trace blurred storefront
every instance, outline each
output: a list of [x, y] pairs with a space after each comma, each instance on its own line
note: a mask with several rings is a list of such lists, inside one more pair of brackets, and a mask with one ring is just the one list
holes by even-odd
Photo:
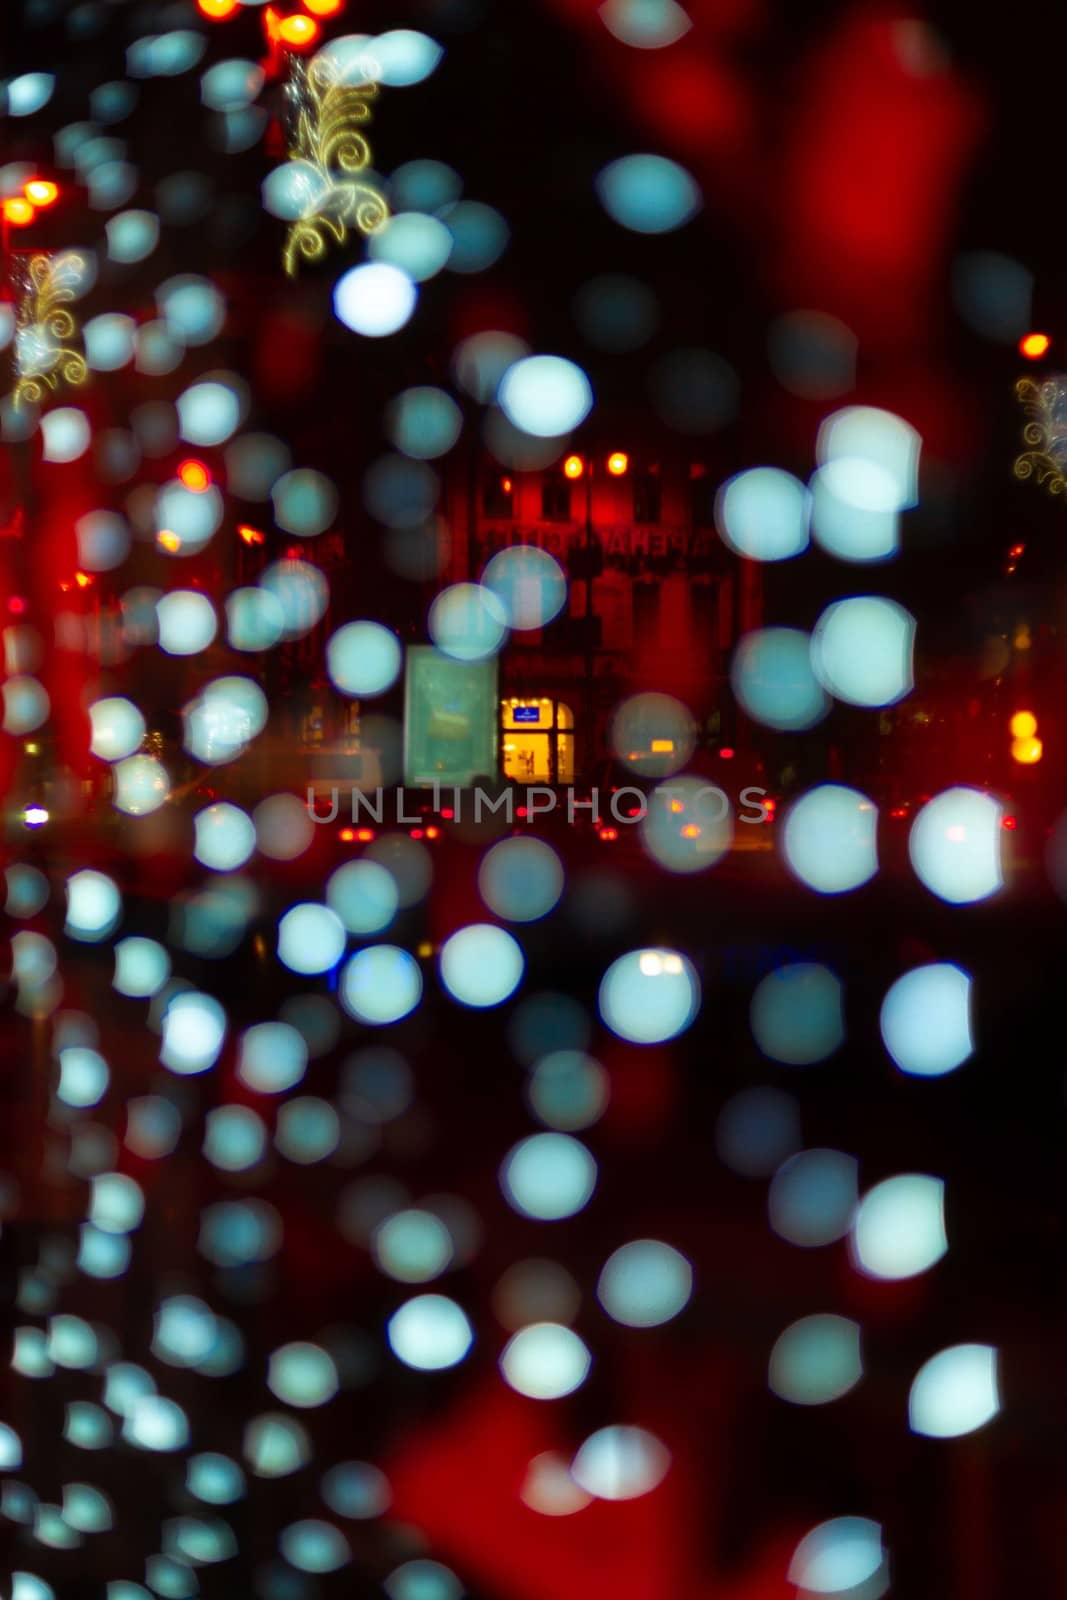
[[522, 781], [567, 783], [608, 754], [608, 723], [618, 701], [641, 687], [677, 695], [703, 725], [721, 726], [724, 741], [738, 742], [728, 681], [729, 658], [737, 638], [762, 622], [763, 598], [759, 564], [738, 560], [722, 542], [713, 522], [717, 468], [675, 440], [649, 443], [645, 426], [643, 441], [630, 450], [593, 442], [545, 466], [529, 470], [505, 467], [488, 455], [457, 462], [446, 487], [445, 511], [451, 537], [449, 577], [453, 583], [477, 581], [494, 555], [517, 546], [532, 546], [553, 556], [568, 576], [567, 602], [561, 614], [543, 628], [513, 633], [501, 658], [501, 755], [504, 774]]

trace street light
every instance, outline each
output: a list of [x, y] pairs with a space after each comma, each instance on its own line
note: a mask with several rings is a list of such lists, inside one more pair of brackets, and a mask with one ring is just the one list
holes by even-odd
[[56, 202], [60, 193], [58, 185], [49, 179], [33, 178], [25, 183], [21, 194], [10, 197], [3, 201], [1, 214], [4, 224], [16, 227], [27, 227], [34, 219], [37, 210], [46, 209]]
[[41, 209], [49, 207], [56, 202], [59, 196], [59, 187], [50, 180], [36, 178], [28, 181], [24, 186], [24, 194], [34, 207]]
[[190, 458], [182, 462], [178, 469], [178, 477], [183, 486], [188, 490], [195, 493], [201, 493], [207, 490], [211, 483], [211, 476], [210, 472], [204, 463], [198, 460]]
[[6, 223], [16, 227], [23, 227], [29, 225], [32, 221], [35, 213], [35, 209], [31, 201], [24, 196], [18, 196], [7, 199], [3, 204], [3, 218]]
[[291, 49], [303, 50], [314, 44], [317, 40], [320, 32], [319, 25], [314, 18], [303, 13], [297, 13], [281, 18], [273, 8], [269, 6], [264, 13], [264, 27], [269, 45], [282, 44]]
[[281, 42], [293, 48], [300, 49], [308, 48], [318, 40], [319, 27], [313, 18], [299, 13], [282, 19], [278, 25], [278, 32]]
[[568, 479], [575, 480], [581, 477], [585, 469], [583, 459], [577, 455], [571, 455], [566, 458], [563, 468], [564, 474]]
[[1011, 753], [1013, 760], [1022, 765], [1034, 765], [1042, 759], [1043, 751], [1042, 741], [1037, 737], [1038, 722], [1034, 713], [1028, 710], [1020, 710], [1011, 717], [1009, 727], [1012, 736]]

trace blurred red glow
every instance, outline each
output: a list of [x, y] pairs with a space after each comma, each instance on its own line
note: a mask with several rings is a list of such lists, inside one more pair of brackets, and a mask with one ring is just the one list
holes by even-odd
[[189, 459], [182, 462], [178, 469], [178, 477], [185, 488], [193, 492], [199, 493], [205, 491], [211, 484], [211, 473], [204, 463], [194, 459]]

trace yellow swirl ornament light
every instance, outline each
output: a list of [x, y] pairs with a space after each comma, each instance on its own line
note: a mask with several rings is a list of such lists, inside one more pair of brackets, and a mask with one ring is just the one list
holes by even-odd
[[17, 376], [14, 392], [14, 404], [39, 404], [48, 392], [54, 392], [63, 385], [79, 386], [88, 379], [88, 367], [83, 353], [77, 346], [80, 330], [68, 305], [75, 300], [88, 263], [79, 255], [68, 251], [56, 258], [44, 252], [31, 255], [25, 269], [25, 283], [17, 314]]
[[1021, 481], [1033, 479], [1051, 494], [1059, 496], [1067, 492], [1067, 413], [1064, 406], [1067, 401], [1067, 377], [1053, 376], [1038, 383], [1027, 377], [1016, 382], [1016, 394], [1028, 419], [1023, 429], [1023, 442], [1028, 448], [1017, 456], [1013, 465], [1014, 475]]
[[288, 92], [296, 110], [295, 134], [289, 158], [311, 168], [322, 183], [311, 210], [290, 225], [282, 257], [287, 275], [296, 277], [301, 261], [316, 261], [325, 255], [330, 238], [339, 246], [345, 243], [351, 228], [367, 236], [379, 229], [389, 217], [384, 195], [370, 182], [359, 177], [370, 169], [370, 146], [358, 127], [371, 119], [371, 103], [378, 94], [378, 86], [370, 81], [352, 85], [341, 82], [336, 65], [320, 55], [307, 64], [294, 57]]

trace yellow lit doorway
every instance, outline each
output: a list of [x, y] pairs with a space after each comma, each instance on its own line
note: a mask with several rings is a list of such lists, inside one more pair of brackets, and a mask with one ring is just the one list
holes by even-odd
[[524, 784], [571, 784], [574, 776], [574, 720], [572, 710], [562, 702], [544, 698], [512, 698], [501, 701], [503, 765], [505, 776], [513, 781]]

